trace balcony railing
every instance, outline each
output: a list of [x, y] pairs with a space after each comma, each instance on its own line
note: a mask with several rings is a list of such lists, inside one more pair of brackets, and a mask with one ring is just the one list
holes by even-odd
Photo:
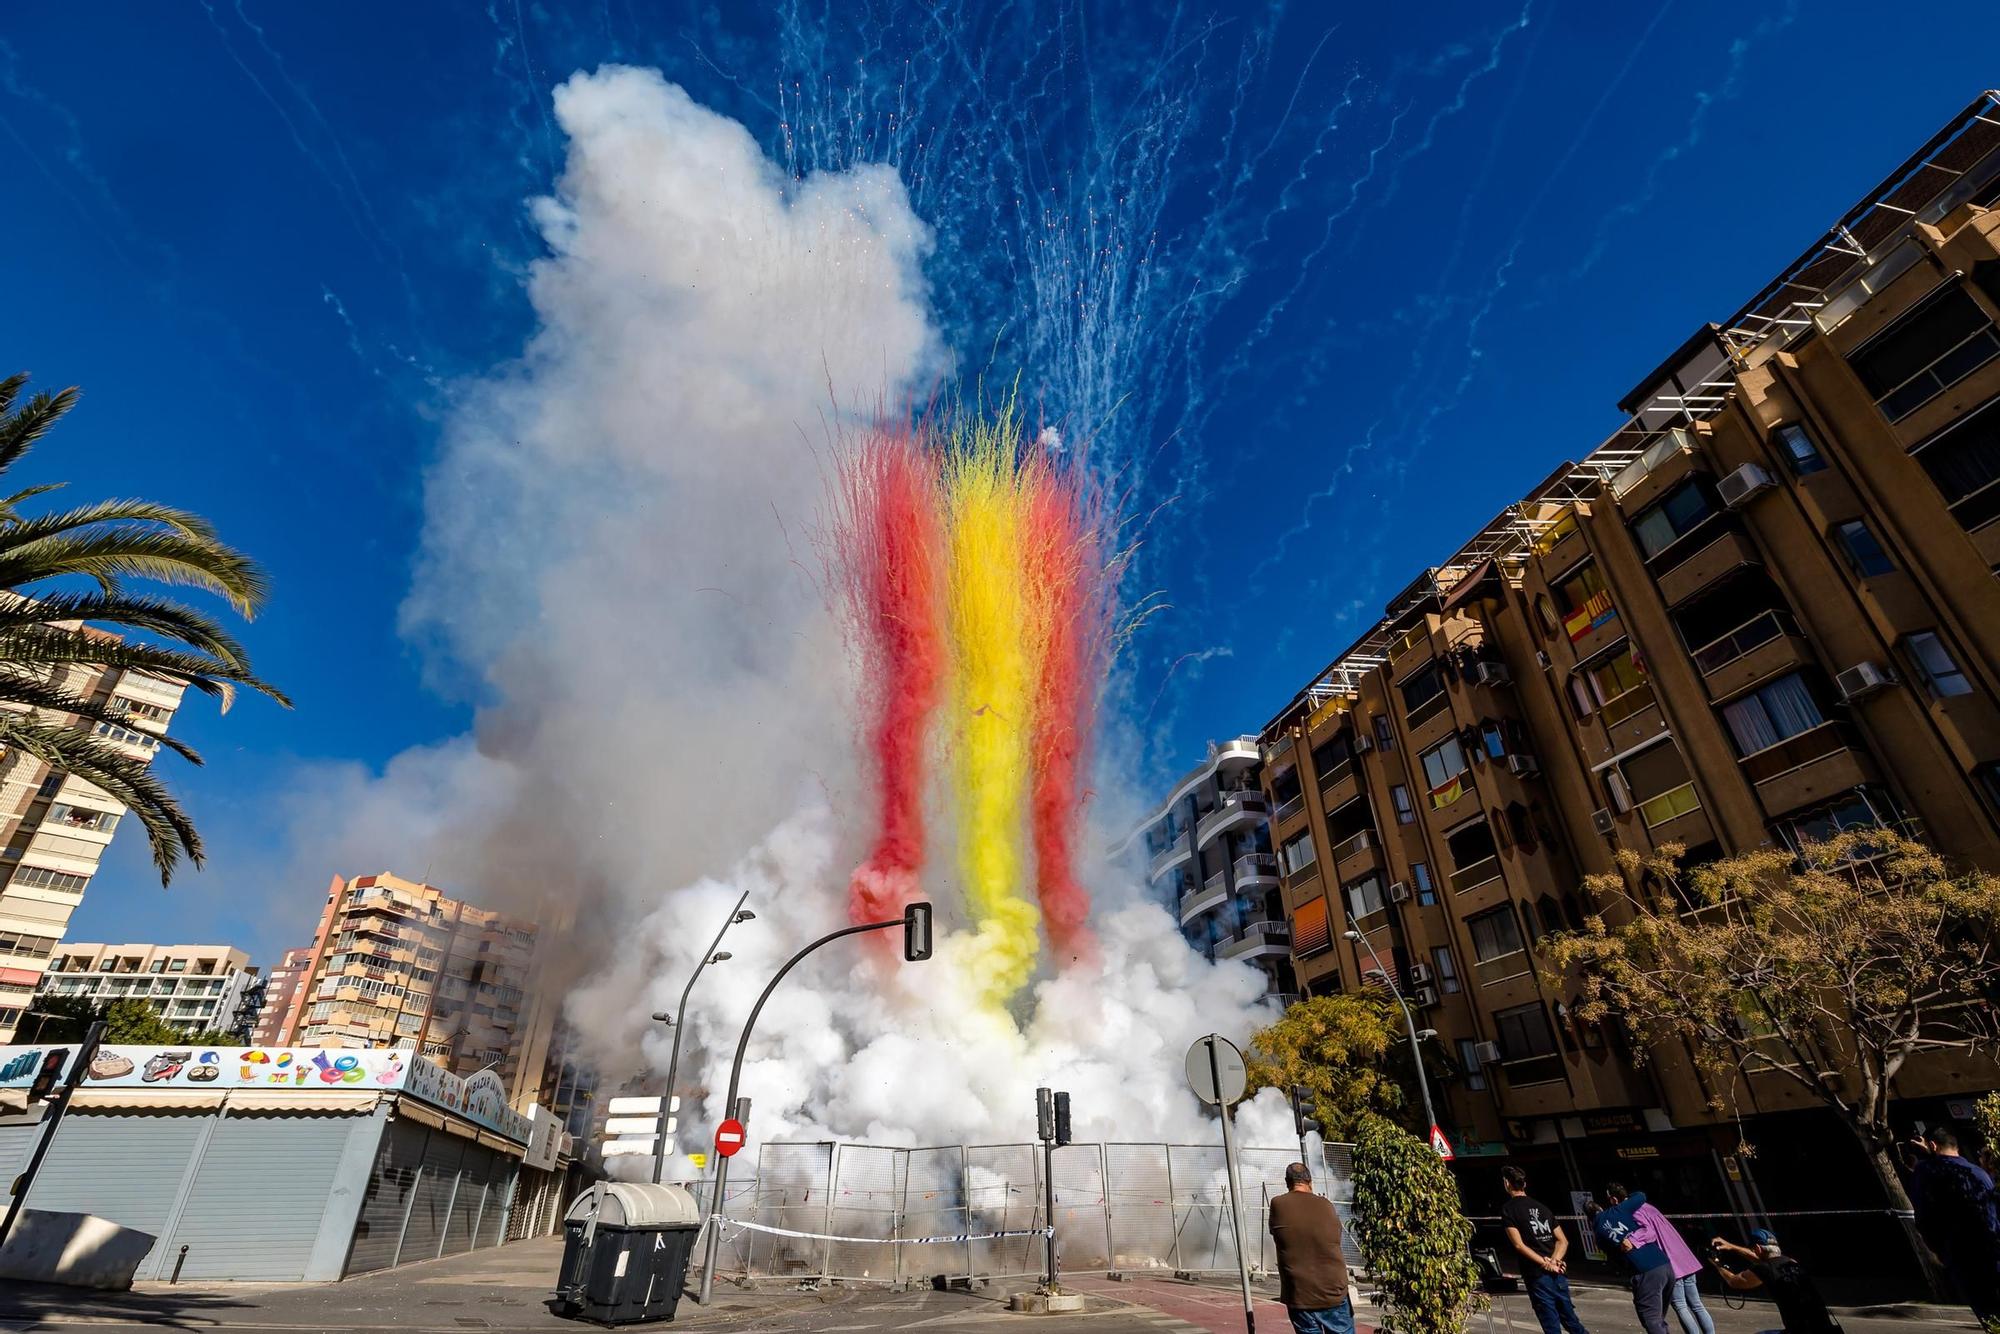
[[1354, 772], [1354, 762], [1351, 757], [1347, 757], [1330, 766], [1318, 775], [1317, 784], [1322, 793]]
[[1272, 946], [1289, 949], [1291, 936], [1289, 924], [1274, 922], [1259, 922], [1247, 927], [1240, 937], [1219, 942], [1216, 951], [1221, 957], [1236, 958], [1251, 953], [1263, 947]]
[[1826, 722], [1742, 758], [1739, 762], [1746, 777], [1755, 784], [1765, 783], [1827, 756], [1853, 747], [1853, 736], [1845, 724], [1837, 720]]
[[1637, 810], [1649, 830], [1701, 808], [1700, 802], [1691, 781], [1638, 804]]
[[1276, 857], [1270, 854], [1246, 854], [1237, 858], [1234, 864], [1234, 873], [1237, 884], [1241, 886], [1251, 881], [1262, 880], [1276, 881], [1278, 877], [1278, 865]]
[[1623, 692], [1602, 704], [1598, 711], [1600, 722], [1607, 727], [1614, 726], [1636, 715], [1656, 702], [1654, 692], [1649, 684], [1642, 683]]
[[1414, 732], [1436, 716], [1448, 706], [1448, 694], [1441, 688], [1437, 693], [1408, 710], [1406, 714], [1406, 726], [1410, 732]]
[[1500, 877], [1502, 872], [1499, 858], [1497, 854], [1452, 872], [1450, 878], [1451, 887], [1455, 893], [1463, 893]]
[[1333, 861], [1337, 863], [1366, 850], [1373, 846], [1372, 831], [1364, 829], [1339, 843], [1332, 850]]
[[1192, 855], [1191, 837], [1189, 831], [1183, 831], [1165, 848], [1151, 859], [1149, 871], [1152, 878], [1160, 875], [1178, 859]]
[[1783, 635], [1798, 633], [1798, 627], [1789, 612], [1777, 609], [1770, 609], [1760, 613], [1736, 628], [1694, 651], [1691, 656], [1698, 670], [1704, 675], [1711, 674], [1755, 649]]
[[1563, 1063], [1560, 1053], [1550, 1053], [1502, 1062], [1500, 1067], [1507, 1079], [1510, 1086], [1516, 1088], [1559, 1081], [1563, 1078]]
[[1303, 791], [1293, 797], [1279, 804], [1273, 812], [1271, 818], [1274, 823], [1285, 821], [1303, 810]]
[[1238, 818], [1248, 816], [1265, 816], [1269, 810], [1268, 800], [1260, 789], [1244, 789], [1223, 793], [1216, 808], [1200, 818], [1197, 824], [1196, 837], [1198, 843], [1205, 845], [1222, 826]]
[[1831, 292], [1813, 318], [1822, 333], [1831, 332], [1896, 279], [1915, 265], [1925, 253], [1921, 245], [1911, 236], [1884, 253], [1845, 285]]
[[1641, 456], [1626, 466], [1612, 479], [1611, 488], [1614, 497], [1621, 498], [1637, 487], [1653, 471], [1674, 457], [1693, 451], [1691, 441], [1686, 431], [1680, 428], [1674, 428], [1665, 432], [1644, 451]]

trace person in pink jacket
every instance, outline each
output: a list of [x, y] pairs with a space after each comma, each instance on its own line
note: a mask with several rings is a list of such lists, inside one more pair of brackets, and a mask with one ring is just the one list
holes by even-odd
[[[1686, 1334], [1715, 1334], [1715, 1325], [1701, 1298], [1697, 1280], [1704, 1266], [1670, 1221], [1651, 1202], [1640, 1206], [1634, 1215], [1634, 1239], [1656, 1241], [1667, 1253], [1675, 1276], [1667, 1291], [1669, 1303]], [[1614, 1204], [1625, 1200], [1629, 1193], [1624, 1186], [1615, 1183], [1607, 1187], [1607, 1194]]]

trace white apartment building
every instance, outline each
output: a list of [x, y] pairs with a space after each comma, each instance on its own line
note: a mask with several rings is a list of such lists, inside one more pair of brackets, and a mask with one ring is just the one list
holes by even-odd
[[[36, 997], [82, 997], [96, 1004], [128, 999], [144, 1000], [158, 1010], [167, 1023], [187, 1031], [233, 1027], [240, 1018], [246, 991], [257, 977], [245, 952], [227, 946], [75, 943], [58, 947], [43, 978]], [[23, 1025], [31, 1036], [35, 1031], [32, 1019]]]
[[[24, 1008], [28, 1006], [126, 808], [93, 785], [59, 771], [16, 749], [0, 755], [0, 1044], [12, 1042]], [[110, 668], [72, 667], [64, 684], [81, 697], [106, 701], [124, 723], [81, 723], [143, 758], [153, 757], [184, 692], [181, 684], [141, 672]], [[102, 631], [73, 623], [57, 623], [87, 636], [116, 639]]]

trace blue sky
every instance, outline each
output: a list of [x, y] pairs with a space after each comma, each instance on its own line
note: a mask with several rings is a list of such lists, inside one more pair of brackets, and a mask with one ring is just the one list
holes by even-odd
[[298, 6], [210, 0], [195, 5], [17, 9], [0, 35], [0, 146], [11, 158], [3, 364], [84, 389], [84, 405], [21, 471], [90, 494], [141, 494], [202, 510], [271, 569], [277, 595], [247, 635], [261, 670], [298, 700], [290, 713], [251, 699], [226, 717], [193, 705], [175, 723], [211, 762], [172, 774], [216, 850], [208, 869], [162, 892], [133, 833], [119, 840], [71, 930], [78, 939], [231, 939], [264, 956], [308, 936], [321, 883], [269, 883], [274, 797], [307, 771], [369, 773], [408, 748], [467, 731], [479, 674], [408, 641], [397, 625], [424, 519], [422, 484], [454, 386], [515, 355], [533, 326], [519, 279], [541, 245], [526, 213], [563, 161], [548, 91], [573, 72], [613, 61], [655, 66], [798, 170], [889, 160], [939, 237], [929, 272], [935, 315], [963, 368], [1012, 374], [1066, 426], [1112, 406], [1092, 444], [1145, 523], [1139, 580], [1170, 604], [1134, 645], [1123, 706], [1152, 738], [1155, 767], [1182, 768], [1206, 738], [1255, 728], [1376, 614], [1386, 597], [1563, 459], [1585, 452], [1616, 425], [1614, 401], [1704, 320], [1723, 318], [1941, 123], [1999, 77], [2000, 16], [1961, 10], [1949, 42], [1927, 25], [1883, 23], [1880, 6], [1552, 3], [1226, 10], [1018, 5], [972, 15], [950, 30], [884, 4], [855, 26], [848, 7], [556, 4]]

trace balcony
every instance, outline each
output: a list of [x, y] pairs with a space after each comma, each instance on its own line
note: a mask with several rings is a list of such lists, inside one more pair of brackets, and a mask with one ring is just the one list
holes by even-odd
[[1650, 496], [1635, 495], [1653, 474], [1666, 470], [1668, 465], [1692, 453], [1692, 439], [1684, 429], [1674, 428], [1663, 433], [1640, 455], [1613, 477], [1609, 487], [1613, 496], [1622, 503], [1629, 497], [1633, 497], [1631, 508], [1639, 508]]
[[1517, 978], [1530, 976], [1534, 969], [1531, 957], [1525, 949], [1518, 950], [1483, 961], [1475, 961], [1473, 969], [1475, 982], [1480, 986], [1489, 986]]
[[1406, 712], [1406, 727], [1414, 745], [1417, 739], [1416, 735], [1423, 727], [1448, 709], [1448, 691], [1441, 689], [1437, 693]]
[[1775, 609], [1764, 611], [1690, 655], [1712, 697], [1727, 697], [1788, 667], [1813, 661], [1811, 651], [1789, 611]]
[[1344, 883], [1360, 870], [1379, 867], [1382, 861], [1376, 851], [1377, 841], [1373, 831], [1364, 829], [1336, 845], [1331, 853], [1337, 879]]
[[1650, 833], [1663, 826], [1701, 808], [1693, 783], [1691, 781], [1639, 803], [1636, 809]]
[[1501, 1062], [1500, 1067], [1511, 1089], [1562, 1081], [1564, 1075], [1563, 1062], [1560, 1053], [1551, 1053]]
[[1273, 825], [1280, 825], [1302, 814], [1304, 809], [1303, 801], [1304, 793], [1300, 792], [1276, 806], [1270, 817]]
[[1317, 775], [1317, 786], [1324, 796], [1336, 785], [1353, 776], [1355, 772], [1355, 762], [1351, 756], [1338, 761]]
[[[1749, 539], [1732, 524], [1668, 569], [1656, 574], [1656, 582], [1663, 600], [1671, 607], [1683, 602], [1725, 574], [1741, 567], [1760, 563], [1758, 553]], [[1675, 552], [1678, 543], [1660, 553], [1665, 557]], [[1698, 541], [1701, 535], [1698, 529], [1693, 536]]]
[[1196, 847], [1205, 847], [1219, 835], [1231, 829], [1264, 821], [1269, 813], [1269, 801], [1259, 789], [1244, 789], [1221, 793], [1217, 808], [1201, 817], [1196, 826]]
[[1149, 865], [1149, 877], [1155, 880], [1184, 861], [1191, 859], [1194, 850], [1189, 832], [1183, 831], [1164, 849], [1153, 857]]
[[1449, 879], [1453, 893], [1464, 893], [1501, 877], [1502, 870], [1499, 858], [1496, 854], [1451, 872]]
[[1219, 958], [1240, 959], [1290, 956], [1291, 935], [1288, 923], [1260, 922], [1247, 927], [1241, 937], [1217, 942], [1216, 953]]
[[1774, 818], [1817, 800], [1866, 783], [1872, 778], [1856, 751], [1856, 738], [1845, 723], [1831, 720], [1739, 760], [1745, 777], [1753, 784], [1766, 814]]
[[1821, 333], [1830, 333], [1863, 307], [1898, 277], [1912, 268], [1923, 258], [1925, 251], [1915, 237], [1904, 240], [1880, 256], [1869, 261], [1869, 265], [1844, 285], [1830, 292], [1813, 318]]
[[1235, 882], [1240, 891], [1277, 885], [1279, 878], [1277, 858], [1270, 854], [1253, 853], [1237, 857], [1233, 867]]
[[1192, 921], [1218, 908], [1228, 901], [1229, 893], [1224, 876], [1219, 872], [1198, 889], [1182, 897], [1179, 909], [1179, 922], [1184, 927]]

